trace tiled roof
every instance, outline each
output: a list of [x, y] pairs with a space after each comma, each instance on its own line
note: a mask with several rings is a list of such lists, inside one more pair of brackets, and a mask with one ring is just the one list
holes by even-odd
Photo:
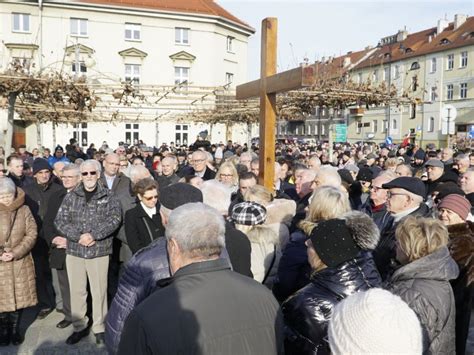
[[[315, 65], [316, 69], [317, 77], [324, 80], [325, 79], [337, 78], [340, 77], [351, 68], [367, 55], [373, 49], [369, 48], [363, 49], [365, 50], [354, 52], [348, 52], [347, 54], [329, 59], [322, 62], [316, 62]], [[346, 64], [350, 64], [345, 66], [346, 57], [350, 59]]]
[[98, 4], [112, 6], [118, 6], [132, 8], [142, 8], [174, 12], [179, 12], [199, 14], [218, 16], [236, 23], [255, 33], [255, 31], [251, 26], [236, 17], [212, 0], [75, 0], [84, 3]]
[[[356, 69], [360, 69], [392, 62], [437, 52], [461, 47], [469, 45], [474, 45], [474, 17], [470, 17], [455, 31], [453, 22], [439, 34], [436, 34], [437, 28], [435, 27], [408, 35], [405, 40], [381, 46], [373, 54], [356, 66]], [[447, 42], [443, 44], [443, 40], [450, 41]]]

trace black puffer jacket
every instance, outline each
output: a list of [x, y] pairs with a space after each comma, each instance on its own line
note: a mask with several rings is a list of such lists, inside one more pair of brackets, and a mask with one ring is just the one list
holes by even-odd
[[447, 247], [442, 247], [432, 253], [408, 264], [395, 271], [387, 288], [393, 293], [401, 297], [413, 310], [418, 316], [427, 333], [427, 350], [424, 354], [455, 354], [455, 301], [449, 281], [458, 277], [459, 271], [457, 264], [452, 258]]
[[312, 275], [310, 283], [290, 297], [282, 306], [285, 324], [285, 354], [329, 354], [329, 345], [327, 341], [327, 325], [335, 305], [345, 298], [357, 292], [380, 286], [381, 280], [370, 251], [362, 251], [357, 258], [345, 262], [334, 268], [326, 268]]

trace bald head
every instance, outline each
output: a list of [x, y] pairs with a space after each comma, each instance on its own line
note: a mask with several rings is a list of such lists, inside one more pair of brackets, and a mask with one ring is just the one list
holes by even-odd
[[108, 176], [116, 176], [119, 170], [120, 166], [120, 158], [118, 154], [114, 153], [110, 153], [105, 156], [105, 157], [103, 165], [104, 165], [104, 174]]

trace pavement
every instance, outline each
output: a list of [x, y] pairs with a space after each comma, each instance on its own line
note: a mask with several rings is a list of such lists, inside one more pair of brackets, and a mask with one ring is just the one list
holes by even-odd
[[[57, 329], [55, 325], [63, 319], [63, 315], [53, 311], [46, 319], [40, 320], [35, 320], [35, 312], [28, 308], [24, 313], [22, 320], [22, 329], [27, 327], [24, 343], [19, 346], [12, 346], [0, 348], [0, 355], [61, 355], [68, 354], [75, 355], [94, 355], [96, 354], [107, 355], [106, 347], [98, 348], [95, 342], [95, 336], [91, 333], [88, 337], [83, 339], [78, 343], [72, 346], [65, 344], [65, 341], [72, 332], [72, 325], [64, 329]], [[467, 355], [474, 355], [474, 312], [472, 310], [469, 336], [467, 344]]]

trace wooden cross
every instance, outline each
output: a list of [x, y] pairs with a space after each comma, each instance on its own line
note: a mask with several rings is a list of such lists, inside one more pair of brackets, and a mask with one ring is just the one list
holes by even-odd
[[277, 60], [277, 18], [265, 18], [262, 22], [261, 53], [261, 77], [260, 79], [237, 86], [236, 91], [236, 98], [239, 100], [247, 99], [260, 96], [259, 138], [260, 137], [259, 143], [260, 151], [259, 180], [261, 184], [272, 191], [274, 190], [274, 172], [276, 131], [275, 133], [276, 117], [276, 93], [299, 89], [314, 85], [315, 77], [314, 66], [302, 66], [283, 72], [276, 74]]

